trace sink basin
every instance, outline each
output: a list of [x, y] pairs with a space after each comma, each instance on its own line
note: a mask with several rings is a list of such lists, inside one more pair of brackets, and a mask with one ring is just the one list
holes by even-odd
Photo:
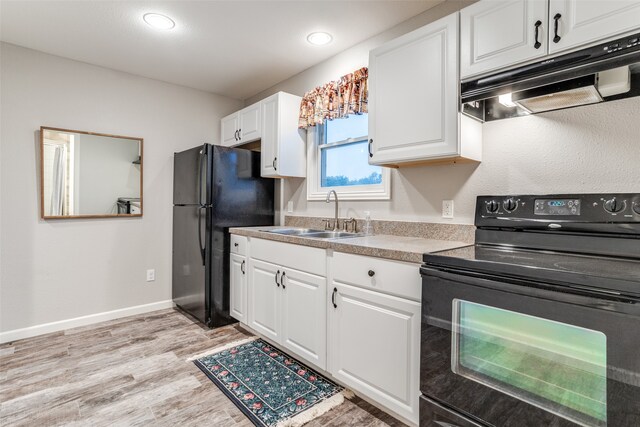
[[358, 233], [353, 233], [337, 231], [325, 231], [317, 229], [299, 228], [277, 228], [279, 229], [265, 230], [264, 231], [275, 234], [303, 237], [322, 239], [331, 239], [355, 237], [359, 237], [364, 234]]
[[323, 239], [349, 238], [350, 237], [359, 237], [363, 235], [359, 233], [354, 233], [335, 231], [320, 231], [318, 232], [310, 232], [301, 234], [300, 237], [305, 237]]
[[313, 229], [297, 228], [279, 228], [281, 229], [268, 230], [264, 230], [270, 233], [285, 235], [292, 235], [296, 236], [305, 234], [314, 233], [322, 233], [322, 230]]

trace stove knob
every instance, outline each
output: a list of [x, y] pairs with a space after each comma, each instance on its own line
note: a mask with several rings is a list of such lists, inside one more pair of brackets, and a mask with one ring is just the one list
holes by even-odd
[[499, 203], [494, 200], [492, 200], [486, 203], [486, 208], [489, 213], [493, 213], [497, 212], [499, 208]]
[[633, 205], [633, 209], [635, 213], [640, 215], [640, 202], [635, 202]]
[[505, 199], [503, 203], [503, 207], [506, 211], [511, 212], [517, 209], [517, 201], [516, 201], [512, 198], [507, 198], [509, 199]]
[[614, 198], [605, 201], [604, 204], [604, 208], [607, 212], [612, 213], [617, 213], [625, 209], [625, 202], [623, 201], [621, 202], [616, 200], [615, 196]]

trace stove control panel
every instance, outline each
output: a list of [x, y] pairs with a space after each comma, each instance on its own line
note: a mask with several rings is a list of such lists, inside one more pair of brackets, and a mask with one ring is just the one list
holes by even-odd
[[535, 215], [554, 216], [579, 216], [581, 208], [581, 201], [578, 197], [573, 199], [535, 199], [534, 213]]
[[476, 205], [476, 226], [501, 227], [537, 228], [541, 226], [559, 229], [565, 224], [640, 224], [640, 193], [612, 193], [608, 194], [579, 194], [479, 196]]

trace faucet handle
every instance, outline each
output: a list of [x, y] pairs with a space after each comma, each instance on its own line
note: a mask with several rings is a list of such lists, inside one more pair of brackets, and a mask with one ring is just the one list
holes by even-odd
[[325, 225], [325, 230], [328, 230], [332, 227], [330, 226], [331, 220], [327, 219], [323, 219], [321, 220]]
[[355, 220], [356, 219], [352, 217], [348, 219], [345, 219], [343, 222], [343, 231], [348, 232], [348, 225], [351, 224], [352, 226], [352, 232], [355, 233], [356, 231], [357, 225], [357, 221]]

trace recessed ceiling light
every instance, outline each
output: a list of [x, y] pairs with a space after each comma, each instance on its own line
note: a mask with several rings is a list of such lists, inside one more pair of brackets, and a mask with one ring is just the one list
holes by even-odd
[[156, 13], [148, 13], [143, 16], [143, 20], [149, 25], [154, 28], [163, 30], [167, 30], [171, 29], [175, 27], [175, 22], [170, 18], [164, 15]]
[[310, 44], [317, 45], [325, 45], [331, 42], [332, 41], [332, 37], [329, 33], [323, 32], [313, 32], [307, 36], [307, 40]]

